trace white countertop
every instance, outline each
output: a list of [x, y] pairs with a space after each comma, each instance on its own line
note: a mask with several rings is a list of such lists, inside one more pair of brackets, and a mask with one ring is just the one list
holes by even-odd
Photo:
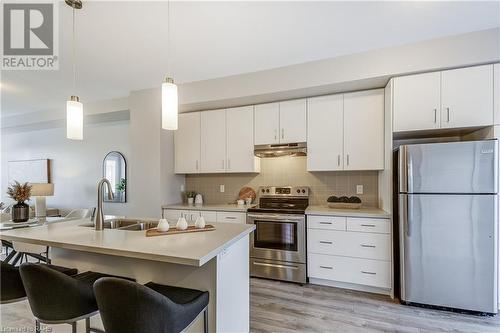
[[247, 205], [227, 204], [211, 204], [195, 205], [191, 205], [179, 203], [179, 204], [162, 205], [162, 209], [168, 209], [191, 210], [217, 211], [241, 212], [246, 212], [248, 208], [254, 207], [256, 204]]
[[326, 205], [310, 205], [306, 210], [306, 215], [319, 215], [344, 216], [359, 217], [382, 218], [390, 218], [391, 214], [379, 208], [373, 207], [362, 207], [359, 209], [338, 209], [330, 208]]
[[55, 223], [39, 226], [4, 231], [0, 231], [0, 239], [30, 243], [74, 250], [158, 261], [195, 266], [202, 266], [229, 246], [250, 233], [255, 229], [254, 225], [230, 223], [210, 223], [217, 229], [213, 231], [151, 237], [145, 237], [145, 231], [131, 231], [106, 229], [102, 231], [95, 231], [94, 228], [78, 226], [90, 222], [86, 220], [74, 220], [62, 223]]

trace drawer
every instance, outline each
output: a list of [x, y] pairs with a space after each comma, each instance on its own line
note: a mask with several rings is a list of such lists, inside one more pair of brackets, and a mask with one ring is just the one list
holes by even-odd
[[246, 223], [246, 213], [230, 212], [217, 212], [217, 222], [241, 223], [244, 224]]
[[320, 254], [344, 256], [369, 259], [384, 260], [391, 261], [391, 242], [390, 235], [384, 234], [361, 233], [310, 229], [307, 236], [308, 242], [308, 252], [313, 253]]
[[203, 216], [205, 220], [205, 222], [216, 222], [217, 220], [217, 213], [214, 211], [195, 210], [197, 211], [189, 211], [189, 214], [187, 218], [186, 216], [186, 220], [189, 216], [188, 222], [190, 222], [194, 223], [199, 216]]
[[391, 227], [389, 219], [371, 218], [360, 218], [349, 217], [347, 220], [347, 231], [365, 232], [376, 233], [381, 233], [390, 234]]
[[171, 223], [177, 223], [177, 220], [182, 216], [183, 216], [188, 219], [189, 211], [185, 210], [165, 209], [163, 209], [162, 217], [168, 220], [170, 224]]
[[365, 259], [331, 256], [319, 254], [308, 254], [308, 276], [311, 278], [316, 278], [363, 285], [387, 289], [391, 289], [391, 266], [389, 261], [380, 261]]
[[339, 230], [346, 231], [346, 217], [325, 216], [309, 215], [307, 217], [307, 228], [314, 229]]

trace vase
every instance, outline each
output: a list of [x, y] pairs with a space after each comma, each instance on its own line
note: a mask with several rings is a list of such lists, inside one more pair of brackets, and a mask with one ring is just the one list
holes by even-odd
[[194, 203], [194, 198], [191, 197], [186, 199], [188, 200], [188, 205], [191, 205], [191, 207]]
[[25, 222], [29, 220], [30, 211], [29, 209], [29, 205], [23, 202], [18, 202], [18, 203], [12, 206], [12, 221], [15, 222]]

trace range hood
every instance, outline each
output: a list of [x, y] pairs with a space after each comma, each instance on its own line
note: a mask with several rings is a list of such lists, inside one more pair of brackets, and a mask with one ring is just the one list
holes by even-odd
[[271, 157], [290, 156], [307, 156], [307, 146], [305, 142], [299, 143], [281, 144], [259, 145], [255, 145], [254, 150], [254, 155], [258, 157], [265, 158]]

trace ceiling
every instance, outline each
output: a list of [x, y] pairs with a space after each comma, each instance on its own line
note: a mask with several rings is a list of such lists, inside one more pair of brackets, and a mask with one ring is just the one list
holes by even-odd
[[[500, 2], [446, 2], [419, 1], [415, 2], [227, 2], [183, 2], [171, 2], [171, 71], [177, 83], [182, 83], [262, 70], [435, 38], [492, 28], [500, 26]], [[167, 2], [121, 1], [84, 1], [84, 9], [77, 12], [77, 93], [83, 102], [95, 101], [127, 96], [129, 91], [150, 88], [159, 86], [167, 70]], [[64, 107], [66, 99], [72, 94], [71, 47], [71, 9], [61, 2], [59, 12], [60, 41], [59, 45], [60, 71], [3, 71], [1, 79], [2, 96], [2, 116]]]

